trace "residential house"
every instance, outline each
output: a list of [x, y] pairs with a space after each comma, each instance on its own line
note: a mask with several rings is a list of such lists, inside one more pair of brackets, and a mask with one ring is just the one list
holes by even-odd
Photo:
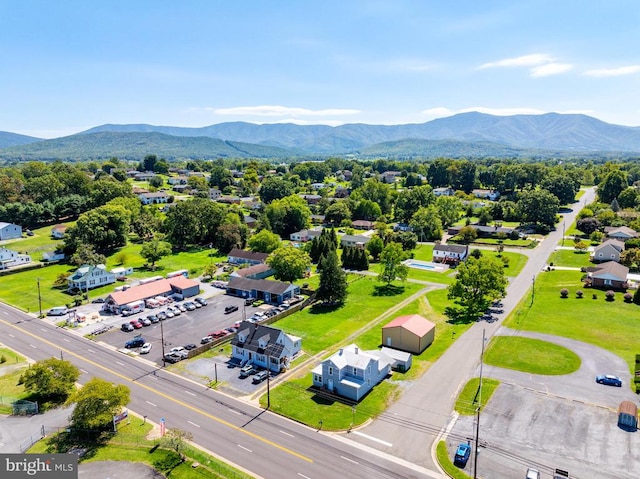
[[300, 194], [297, 196], [299, 196], [307, 202], [307, 204], [314, 205], [314, 204], [318, 204], [322, 198], [322, 196], [321, 195], [313, 194]]
[[244, 218], [244, 223], [249, 229], [253, 229], [256, 228], [257, 224], [257, 219], [249, 215], [245, 215]]
[[[512, 235], [514, 231], [514, 228], [495, 225], [491, 226], [487, 225], [469, 224], [471, 225], [465, 225], [471, 227], [476, 231], [478, 237], [485, 237], [508, 236]], [[447, 233], [454, 236], [460, 233], [460, 231], [466, 226], [452, 226], [447, 229]]]
[[0, 240], [18, 239], [22, 237], [22, 227], [18, 225], [4, 222], [0, 222]]
[[349, 246], [361, 248], [364, 248], [371, 239], [369, 236], [359, 235], [350, 235], [344, 234], [340, 239], [340, 243], [342, 248]]
[[153, 172], [147, 172], [149, 171], [145, 172], [136, 172], [134, 175], [134, 179], [138, 181], [147, 181], [157, 175]]
[[285, 301], [291, 299], [300, 294], [300, 287], [292, 283], [288, 283], [263, 279], [253, 279], [238, 277], [230, 277], [226, 288], [227, 294], [244, 298], [253, 298], [258, 300], [262, 300], [266, 303], [280, 305]]
[[640, 235], [634, 230], [626, 226], [622, 226], [620, 227], [605, 227], [604, 231], [607, 237], [619, 240], [623, 242], [633, 238], [636, 238]]
[[172, 187], [173, 192], [174, 191], [180, 194], [187, 194], [192, 191], [192, 187], [190, 185], [186, 184], [177, 184]]
[[118, 280], [125, 280], [128, 275], [133, 274], [134, 271], [132, 267], [115, 267], [117, 268], [113, 268], [110, 272], [115, 275], [117, 281]]
[[447, 244], [435, 243], [433, 250], [433, 262], [449, 264], [456, 264], [464, 260], [468, 254], [468, 245]]
[[312, 374], [314, 387], [323, 389], [354, 401], [360, 401], [371, 389], [385, 378], [390, 373], [391, 363], [384, 357], [360, 350], [354, 343], [341, 349], [312, 370]]
[[455, 194], [455, 190], [449, 187], [439, 187], [433, 189], [433, 194], [436, 196], [452, 196]]
[[222, 195], [222, 191], [216, 188], [210, 188], [209, 191], [209, 199], [213, 201], [217, 201]]
[[326, 187], [325, 183], [317, 182], [316, 183], [312, 183], [311, 186], [312, 189], [317, 190], [323, 189]]
[[241, 198], [237, 196], [235, 196], [223, 195], [219, 197], [217, 201], [224, 204], [240, 204], [241, 202]]
[[42, 261], [46, 262], [61, 261], [65, 259], [65, 255], [63, 251], [59, 250], [54, 250], [56, 251], [51, 251], [43, 253], [42, 257]]
[[314, 214], [310, 215], [310, 220], [312, 224], [321, 225], [325, 223], [325, 215], [317, 215]]
[[167, 179], [168, 184], [173, 185], [184, 185], [188, 184], [188, 177], [186, 176], [178, 176], [176, 177], [171, 177]]
[[397, 317], [382, 328], [382, 344], [387, 347], [397, 349], [415, 354], [421, 354], [427, 347], [433, 343], [435, 336], [435, 324], [423, 317], [417, 314], [413, 314]]
[[183, 298], [187, 298], [199, 294], [200, 286], [199, 282], [189, 279], [181, 275], [169, 278], [164, 278], [160, 277], [156, 280], [136, 285], [114, 292], [107, 296], [105, 302], [104, 309], [109, 310], [115, 313], [120, 313], [127, 304], [138, 301], [142, 301], [160, 296], [170, 296], [175, 294], [179, 295]]
[[16, 251], [12, 250], [2, 247], [0, 247], [0, 270], [5, 270], [9, 268], [23, 265], [31, 263], [31, 257], [27, 254], [21, 254]]
[[68, 291], [85, 291], [116, 282], [116, 275], [106, 270], [105, 264], [91, 265], [85, 264], [77, 269], [68, 279]]
[[346, 198], [351, 195], [350, 194], [350, 190], [346, 187], [342, 186], [337, 186], [335, 190], [334, 197], [337, 198]]
[[375, 224], [373, 221], [361, 220], [356, 220], [352, 222], [352, 227], [355, 229], [364, 230], [368, 230], [373, 229]]
[[248, 199], [250, 200], [244, 200], [241, 202], [242, 206], [243, 206], [249, 210], [258, 210], [262, 209], [263, 205], [260, 201], [256, 201], [252, 199]]
[[381, 181], [388, 184], [393, 183], [395, 182], [397, 178], [401, 176], [401, 172], [399, 171], [386, 171], [381, 174]]
[[290, 234], [290, 240], [296, 242], [307, 242], [313, 240], [313, 238], [321, 236], [321, 230], [312, 230], [304, 229], [297, 232]]
[[380, 350], [366, 351], [373, 355], [379, 357], [390, 363], [391, 370], [401, 372], [403, 373], [408, 371], [412, 365], [412, 354], [408, 352], [382, 346]]
[[244, 268], [240, 268], [234, 271], [230, 275], [230, 277], [236, 277], [254, 279], [264, 279], [271, 276], [275, 273], [271, 267], [265, 263], [261, 263], [255, 265]]
[[68, 227], [65, 225], [59, 224], [61, 225], [56, 225], [52, 227], [51, 234], [52, 238], [55, 239], [63, 239], [65, 235], [66, 231]]
[[168, 203], [170, 196], [166, 192], [163, 191], [142, 193], [137, 196], [144, 205]]
[[253, 252], [235, 248], [230, 252], [229, 252], [227, 261], [232, 264], [255, 264], [264, 263], [269, 255], [265, 253]]
[[500, 196], [499, 192], [495, 190], [483, 189], [474, 189], [473, 188], [472, 193], [475, 197], [483, 199], [487, 199], [493, 201], [497, 200]]
[[301, 350], [301, 338], [287, 334], [280, 330], [273, 327], [242, 321], [236, 334], [231, 342], [232, 349], [231, 356], [242, 364], [250, 363], [257, 367], [267, 369], [276, 373], [289, 368], [292, 360]]
[[599, 263], [607, 261], [611, 261], [620, 262], [620, 255], [625, 249], [625, 242], [615, 239], [608, 239], [596, 247], [595, 248], [590, 257], [591, 261]]
[[608, 290], [626, 290], [628, 286], [627, 277], [630, 269], [614, 261], [608, 261], [598, 266], [587, 268], [587, 277], [585, 281], [586, 286]]

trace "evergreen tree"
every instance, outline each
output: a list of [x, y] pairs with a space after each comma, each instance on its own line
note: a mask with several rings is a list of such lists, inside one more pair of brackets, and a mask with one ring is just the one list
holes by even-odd
[[336, 251], [331, 251], [321, 262], [321, 268], [320, 281], [316, 296], [317, 299], [326, 303], [337, 305], [343, 304], [347, 296], [347, 284], [345, 272], [340, 268]]
[[368, 255], [366, 249], [360, 249], [360, 259], [359, 270], [364, 271], [365, 271], [369, 269], [369, 262]]

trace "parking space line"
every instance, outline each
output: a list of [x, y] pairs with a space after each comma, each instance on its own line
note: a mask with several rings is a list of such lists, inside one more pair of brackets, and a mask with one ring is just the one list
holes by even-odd
[[9, 336], [13, 338], [15, 338], [15, 336], [14, 335], [9, 333]]
[[304, 475], [301, 473], [297, 473], [298, 475], [299, 476], [303, 478], [304, 479], [311, 479], [308, 476]]
[[63, 338], [63, 339], [65, 342], [69, 342], [71, 341], [67, 338]]
[[31, 347], [35, 349], [37, 349], [37, 346], [36, 346], [32, 344], [30, 344], [30, 348]]
[[95, 353], [95, 351], [90, 348], [88, 348], [88, 352], [93, 353]]

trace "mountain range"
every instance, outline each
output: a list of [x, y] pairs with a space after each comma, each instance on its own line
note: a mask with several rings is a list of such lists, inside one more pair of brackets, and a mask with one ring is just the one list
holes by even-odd
[[365, 158], [378, 157], [426, 158], [441, 157], [537, 157], [597, 156], [602, 155], [637, 156], [640, 152], [640, 128], [610, 124], [585, 115], [548, 113], [543, 115], [496, 116], [475, 112], [469, 112], [420, 124], [388, 125], [346, 124], [341, 126], [280, 124], [255, 124], [243, 122], [227, 122], [200, 128], [191, 128], [140, 124], [102, 125], [71, 136], [46, 140], [0, 131], [0, 158], [7, 160], [56, 159], [70, 160], [103, 159], [115, 156], [124, 159], [140, 159], [151, 153], [169, 159], [184, 158], [321, 158], [333, 155], [352, 155]]

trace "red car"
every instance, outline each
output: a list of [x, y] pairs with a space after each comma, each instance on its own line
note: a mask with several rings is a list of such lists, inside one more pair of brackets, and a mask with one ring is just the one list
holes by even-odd
[[137, 320], [133, 320], [129, 323], [136, 329], [140, 329], [143, 327], [142, 323], [141, 323]]
[[217, 331], [212, 333], [209, 333], [209, 336], [215, 339], [217, 339], [225, 336], [230, 333], [227, 333], [229, 332], [222, 330]]

